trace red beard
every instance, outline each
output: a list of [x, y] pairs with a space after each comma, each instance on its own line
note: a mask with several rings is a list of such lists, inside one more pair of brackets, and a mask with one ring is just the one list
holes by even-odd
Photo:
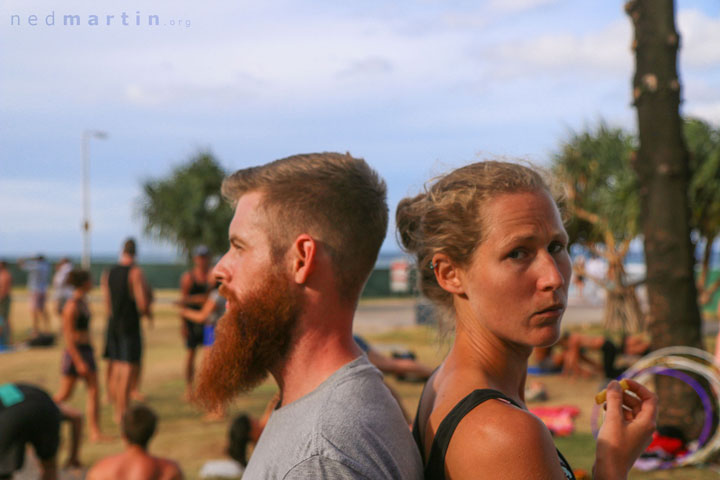
[[195, 396], [195, 400], [207, 409], [212, 410], [224, 405], [236, 395], [251, 390], [265, 379], [270, 369], [282, 361], [291, 347], [301, 307], [301, 301], [293, 291], [287, 277], [277, 273], [270, 273], [261, 285], [240, 300], [222, 284], [220, 294], [227, 299], [227, 311], [217, 324], [214, 344], [205, 356], [199, 375]]

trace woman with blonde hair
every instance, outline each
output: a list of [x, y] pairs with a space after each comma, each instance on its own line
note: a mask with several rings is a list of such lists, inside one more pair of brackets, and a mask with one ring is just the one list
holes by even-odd
[[[512, 163], [488, 161], [465, 166], [435, 180], [423, 193], [399, 202], [396, 218], [400, 240], [405, 249], [416, 256], [420, 287], [424, 295], [434, 302], [443, 317], [454, 322], [454, 341], [444, 362], [428, 381], [421, 398], [413, 432], [425, 461], [425, 479], [521, 479], [575, 479], [569, 464], [555, 447], [549, 431], [525, 406], [524, 397], [528, 358], [533, 348], [551, 345], [559, 339], [561, 319], [566, 307], [571, 271], [567, 233], [549, 186], [535, 169]], [[605, 421], [598, 435], [594, 479], [624, 479], [633, 463], [649, 442], [655, 427], [656, 397], [641, 384], [629, 380], [629, 395], [614, 380], [608, 387]]]

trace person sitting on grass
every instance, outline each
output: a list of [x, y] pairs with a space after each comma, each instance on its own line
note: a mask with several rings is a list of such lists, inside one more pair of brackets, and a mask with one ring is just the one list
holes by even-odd
[[417, 361], [413, 352], [395, 352], [390, 356], [384, 354], [374, 348], [368, 343], [366, 339], [358, 335], [352, 335], [355, 342], [367, 356], [369, 361], [379, 369], [384, 374], [390, 374], [395, 375], [398, 380], [417, 382], [424, 382], [432, 375], [433, 369]]
[[[602, 372], [605, 378], [614, 379], [620, 376], [625, 369], [618, 364], [618, 355], [624, 355], [637, 357], [646, 355], [650, 350], [650, 344], [643, 334], [635, 334], [625, 335], [617, 345], [608, 337], [601, 335], [588, 335], [575, 332], [570, 334], [567, 343], [567, 348], [563, 355], [563, 373], [589, 376], [580, 365], [581, 360], [591, 364], [596, 372]], [[601, 363], [589, 361], [585, 352], [589, 350], [600, 351], [602, 359]]]
[[75, 269], [68, 274], [67, 282], [74, 288], [72, 296], [65, 304], [62, 314], [62, 330], [65, 342], [65, 350], [63, 354], [61, 366], [62, 376], [59, 390], [54, 397], [54, 402], [61, 403], [67, 400], [71, 395], [78, 377], [82, 378], [87, 384], [87, 413], [92, 441], [97, 442], [105, 439], [101, 432], [99, 420], [99, 389], [96, 364], [90, 338], [90, 322], [91, 316], [86, 295], [92, 287], [90, 275], [87, 270]]
[[148, 444], [156, 429], [157, 417], [153, 410], [143, 404], [133, 404], [125, 412], [122, 419], [122, 435], [126, 445], [125, 451], [119, 454], [101, 460], [90, 469], [87, 476], [87, 480], [152, 480], [174, 480], [184, 478], [181, 470], [177, 463], [171, 460], [150, 455], [148, 451]]
[[247, 463], [247, 446], [249, 441], [258, 439], [253, 437], [253, 430], [258, 422], [251, 419], [249, 415], [243, 413], [235, 417], [230, 427], [228, 434], [228, 444], [226, 452], [230, 459], [211, 460], [205, 463], [201, 469], [199, 474], [200, 478], [241, 478]]
[[[600, 363], [595, 359], [587, 355], [586, 349], [580, 346], [576, 343], [577, 333], [564, 332], [556, 344], [550, 346], [534, 347], [531, 357], [533, 365], [529, 367], [528, 372], [535, 374], [552, 374], [563, 373], [564, 375], [588, 377], [601, 369]], [[567, 362], [569, 358], [573, 361], [572, 365]]]

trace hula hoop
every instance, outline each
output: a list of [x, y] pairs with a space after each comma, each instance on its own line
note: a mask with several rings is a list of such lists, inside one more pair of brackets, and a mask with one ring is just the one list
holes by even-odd
[[[711, 388], [711, 392], [714, 396], [716, 406], [720, 401], [720, 377], [717, 370], [697, 361], [678, 356], [661, 356], [654, 354], [643, 358], [624, 373], [619, 378], [632, 378], [641, 383], [648, 381], [653, 374], [663, 374], [677, 378], [692, 387], [701, 399], [705, 412], [705, 421], [697, 449], [683, 456], [665, 464], [662, 468], [687, 465], [702, 462], [720, 448], [720, 428], [716, 428], [715, 432], [710, 439], [706, 439], [712, 427], [712, 404], [707, 390], [691, 377], [681, 372], [685, 371], [699, 375], [707, 380]], [[594, 436], [597, 437], [598, 430], [599, 406], [595, 405], [591, 414], [591, 428]], [[685, 354], [695, 355], [686, 351]], [[675, 349], [685, 347], [670, 347]]]
[[720, 373], [720, 365], [713, 355], [704, 350], [693, 347], [681, 346], [670, 346], [651, 352], [640, 359], [626, 371], [632, 371], [638, 369], [638, 366], [660, 357], [677, 356], [690, 357], [694, 360], [701, 359], [706, 364]]
[[698, 448], [684, 456], [662, 463], [659, 468], [664, 469], [688, 464], [686, 458], [691, 455], [701, 450], [702, 447], [706, 445], [712, 429], [713, 421], [712, 403], [706, 390], [693, 378], [679, 370], [673, 369], [667, 369], [663, 367], [653, 367], [644, 371], [640, 376], [636, 377], [637, 382], [644, 376], [657, 375], [664, 375], [676, 378], [691, 386], [701, 399], [705, 415], [705, 419], [702, 430], [698, 439]]

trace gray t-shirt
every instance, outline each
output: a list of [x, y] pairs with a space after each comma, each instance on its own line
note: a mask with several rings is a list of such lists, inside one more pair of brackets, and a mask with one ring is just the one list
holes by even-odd
[[383, 382], [381, 373], [362, 355], [339, 369], [311, 393], [273, 412], [250, 459], [243, 480], [268, 479], [422, 479], [422, 463], [408, 426], [397, 403]]

